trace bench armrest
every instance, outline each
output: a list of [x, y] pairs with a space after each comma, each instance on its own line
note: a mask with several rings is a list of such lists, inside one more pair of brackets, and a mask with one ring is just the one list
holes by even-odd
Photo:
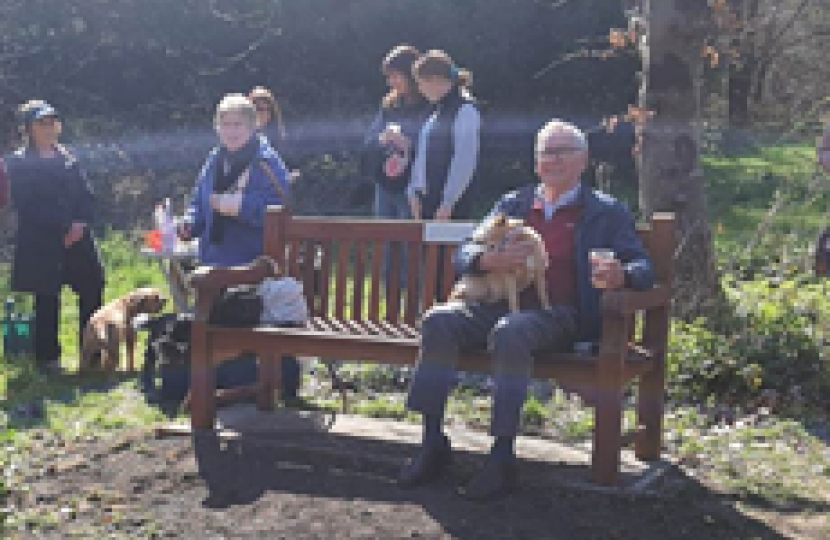
[[616, 315], [620, 316], [632, 314], [639, 311], [657, 307], [669, 307], [671, 299], [671, 291], [662, 285], [658, 284], [651, 289], [644, 291], [623, 290], [607, 291], [603, 293], [601, 301], [601, 310], [603, 314]]
[[232, 267], [222, 267], [202, 266], [193, 271], [189, 278], [190, 283], [196, 293], [196, 320], [206, 321], [216, 297], [226, 288], [238, 285], [257, 285], [266, 279], [280, 276], [279, 268], [275, 261], [268, 256], [261, 256], [248, 265]]

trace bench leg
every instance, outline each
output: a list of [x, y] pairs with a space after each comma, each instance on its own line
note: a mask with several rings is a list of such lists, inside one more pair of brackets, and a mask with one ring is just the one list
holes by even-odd
[[[659, 459], [662, 446], [662, 426], [664, 410], [665, 375], [665, 359], [663, 353], [656, 360], [653, 368], [641, 376], [639, 386], [637, 406], [637, 419], [638, 427], [635, 437], [635, 456], [642, 461], [651, 461]], [[667, 326], [668, 314], [663, 310], [656, 310], [648, 313], [645, 323], [644, 336], [649, 346], [661, 351], [665, 351], [668, 330]]]
[[595, 407], [595, 423], [593, 436], [592, 469], [593, 482], [606, 486], [618, 485], [619, 477], [620, 457], [622, 441], [622, 391], [616, 391], [600, 390]]
[[258, 365], [258, 380], [257, 403], [257, 409], [261, 411], [271, 411], [274, 409], [275, 397], [275, 390], [280, 385], [281, 361], [281, 355], [277, 354], [273, 351], [269, 351], [264, 353], [260, 352], [258, 355], [259, 360]]
[[644, 461], [651, 461], [659, 459], [662, 443], [663, 393], [663, 377], [653, 373], [648, 373], [641, 378], [637, 405], [637, 417], [638, 427], [635, 437], [635, 454], [638, 459]]
[[216, 411], [215, 390], [216, 386], [215, 377], [215, 370], [210, 352], [209, 339], [204, 328], [204, 323], [194, 322], [191, 340], [191, 390], [190, 403], [191, 425], [194, 430], [201, 429], [213, 429], [215, 421]]

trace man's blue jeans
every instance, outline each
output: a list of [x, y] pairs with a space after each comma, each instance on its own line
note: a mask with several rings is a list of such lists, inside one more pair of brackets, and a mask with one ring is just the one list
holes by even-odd
[[487, 349], [492, 359], [492, 372], [494, 383], [493, 410], [491, 424], [491, 436], [516, 436], [519, 427], [521, 410], [527, 395], [533, 369], [534, 353], [546, 350], [564, 351], [571, 349], [576, 333], [575, 311], [572, 307], [556, 306], [549, 310], [533, 310], [510, 313], [506, 302], [488, 303], [470, 303], [452, 302], [433, 307], [425, 315], [422, 322], [421, 344], [418, 364], [411, 383], [407, 403], [409, 409], [427, 415], [443, 417], [448, 396], [455, 381], [457, 358], [465, 352]]

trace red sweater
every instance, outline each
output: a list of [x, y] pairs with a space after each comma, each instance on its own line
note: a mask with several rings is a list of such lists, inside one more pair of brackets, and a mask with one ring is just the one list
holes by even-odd
[[[576, 229], [581, 210], [581, 206], [573, 205], [559, 209], [549, 220], [545, 219], [544, 209], [538, 200], [526, 216], [525, 222], [542, 236], [547, 251], [549, 262], [546, 274], [549, 299], [553, 305], [576, 305], [577, 293], [575, 238]], [[522, 306], [531, 305], [538, 306], [538, 296], [532, 287], [525, 290], [522, 296]]]

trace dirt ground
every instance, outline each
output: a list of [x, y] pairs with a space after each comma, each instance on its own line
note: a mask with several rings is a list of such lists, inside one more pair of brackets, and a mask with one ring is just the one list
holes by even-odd
[[520, 466], [521, 488], [507, 499], [488, 503], [471, 503], [458, 498], [454, 490], [482, 463], [482, 453], [457, 452], [452, 474], [436, 486], [409, 491], [400, 490], [393, 481], [398, 468], [414, 449], [413, 445], [358, 437], [344, 437], [336, 442], [337, 452], [317, 451], [297, 437], [250, 436], [227, 439], [211, 433], [192, 436], [162, 437], [150, 430], [123, 435], [114, 441], [85, 443], [64, 449], [29, 478], [30, 491], [13, 502], [20, 510], [50, 516], [38, 531], [12, 531], [11, 538], [257, 538], [324, 539], [357, 538], [563, 539], [692, 538], [696, 539], [783, 538], [781, 534], [739, 512], [732, 501], [718, 496], [675, 468], [661, 477], [659, 490], [638, 496], [591, 491], [562, 484], [562, 477], [588, 477], [586, 468], [579, 466], [523, 460]]

